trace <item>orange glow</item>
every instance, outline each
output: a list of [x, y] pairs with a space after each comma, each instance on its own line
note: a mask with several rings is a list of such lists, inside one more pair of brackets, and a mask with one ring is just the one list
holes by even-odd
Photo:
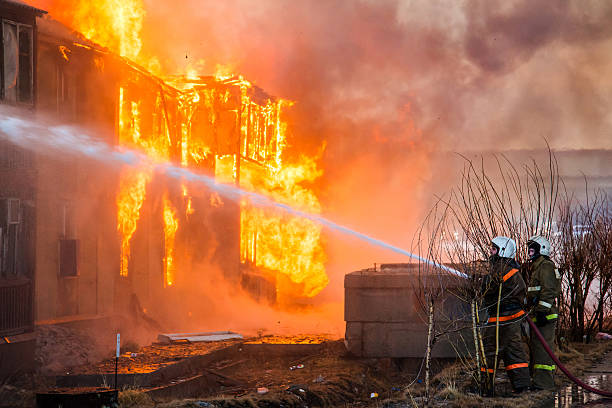
[[128, 265], [130, 254], [130, 241], [137, 228], [137, 223], [140, 216], [140, 210], [144, 201], [147, 183], [150, 179], [150, 174], [136, 170], [127, 169], [122, 172], [120, 183], [119, 193], [117, 197], [117, 207], [118, 229], [121, 235], [121, 252], [120, 275], [125, 277], [128, 276]]
[[[121, 251], [120, 276], [128, 277], [128, 268], [130, 253], [130, 241], [137, 228], [137, 223], [140, 217], [140, 211], [144, 201], [146, 193], [146, 186], [151, 178], [150, 172], [144, 172], [140, 170], [127, 168], [122, 171], [120, 179], [119, 193], [117, 197], [117, 214], [118, 230], [121, 236]], [[130, 113], [124, 112], [124, 89], [121, 87], [119, 97], [120, 112], [119, 121], [119, 128], [120, 144], [137, 144], [140, 139], [140, 117], [137, 105], [132, 105]]]
[[74, 2], [69, 0], [55, 1], [55, 6], [50, 11], [52, 15], [83, 34], [87, 38], [108, 48], [120, 55], [137, 61], [142, 45], [140, 35], [145, 14], [143, 0], [103, 0]]
[[60, 52], [61, 53], [63, 58], [67, 61], [71, 60], [70, 59], [71, 50], [68, 47], [61, 45], [58, 47]]
[[[311, 213], [321, 213], [320, 203], [310, 187], [322, 174], [314, 158], [302, 157], [288, 161], [285, 156], [287, 124], [282, 116], [292, 102], [275, 99], [235, 72], [231, 65], [217, 65], [214, 75], [205, 77], [199, 75], [205, 62], [199, 61], [175, 78], [168, 96], [164, 93], [162, 80], [140, 84], [136, 78], [121, 78], [118, 98], [117, 119], [118, 142], [120, 146], [138, 150], [156, 161], [175, 161], [184, 167], [198, 171], [214, 173], [218, 182], [237, 183], [241, 188], [263, 194], [277, 201]], [[240, 259], [245, 266], [257, 268], [277, 279], [277, 292], [290, 297], [313, 297], [329, 283], [325, 268], [326, 257], [321, 242], [321, 227], [311, 221], [267, 209], [256, 208], [246, 201], [240, 204]], [[121, 276], [129, 276], [130, 245], [143, 213], [159, 215], [158, 203], [163, 202], [162, 219], [164, 234], [164, 286], [173, 286], [177, 281], [176, 254], [188, 254], [197, 248], [176, 248], [176, 236], [184, 221], [197, 210], [197, 204], [204, 202], [186, 181], [182, 182], [182, 202], [179, 191], [172, 197], [172, 188], [150, 187], [152, 197], [146, 197], [154, 176], [152, 169], [144, 167], [135, 169], [129, 168], [122, 171], [116, 199], [117, 211], [117, 226], [121, 242]], [[156, 61], [142, 56], [141, 30], [145, 13], [143, 0], [101, 0], [93, 2], [77, 2], [73, 0], [55, 0], [56, 7], [50, 10], [51, 14], [95, 42], [157, 73]], [[217, 193], [208, 192], [210, 196], [206, 205], [223, 210], [233, 211]], [[59, 48], [63, 57], [69, 61], [70, 49]], [[100, 70], [104, 70], [104, 60], [95, 63]], [[75, 43], [79, 48], [89, 46]]]
[[213, 192], [210, 197], [210, 203], [211, 207], [218, 208], [223, 207], [223, 202], [221, 198], [218, 193], [214, 192]]
[[187, 205], [186, 206], [186, 215], [191, 215], [196, 211], [193, 207], [192, 198], [189, 194], [186, 184], [182, 184], [182, 191], [183, 197], [186, 201]]
[[[256, 266], [279, 272], [288, 277], [295, 287], [278, 287], [280, 294], [312, 297], [320, 292], [328, 283], [324, 263], [326, 259], [320, 240], [321, 227], [309, 220], [249, 206], [243, 204], [241, 215], [241, 255], [243, 262], [254, 262]], [[277, 201], [311, 213], [320, 213], [320, 204], [313, 192], [301, 186], [302, 182], [312, 182], [321, 175], [313, 159], [303, 158], [299, 163], [288, 165], [263, 176], [251, 171], [241, 171], [241, 184], [249, 189], [263, 190]]]
[[176, 269], [174, 256], [175, 252], [175, 239], [179, 224], [176, 216], [176, 212], [166, 194], [163, 199], [164, 203], [163, 213], [164, 227], [165, 256], [164, 259], [164, 283], [166, 287], [174, 285], [175, 279]]
[[[117, 216], [118, 230], [121, 236], [121, 261], [120, 276], [128, 276], [128, 265], [130, 254], [130, 241], [137, 228], [140, 212], [146, 197], [146, 187], [153, 177], [152, 170], [148, 168], [126, 168], [121, 172], [119, 191], [117, 198]], [[119, 145], [141, 150], [153, 159], [159, 161], [169, 159], [169, 150], [165, 126], [160, 129], [158, 134], [150, 135], [141, 135], [142, 122], [141, 101], [128, 100], [127, 91], [122, 87], [119, 91], [119, 108], [118, 119]]]
[[219, 81], [224, 81], [234, 77], [235, 75], [234, 73], [235, 71], [232, 65], [225, 65], [217, 64], [214, 76]]
[[[240, 186], [248, 190], [262, 193], [281, 203], [312, 213], [320, 213], [320, 204], [314, 193], [302, 184], [311, 183], [323, 175], [312, 158], [302, 157], [290, 164], [283, 163], [283, 155], [286, 144], [286, 123], [282, 118], [282, 109], [291, 105], [289, 101], [268, 101], [264, 104], [258, 104], [249, 98], [249, 90], [254, 86], [240, 76], [233, 76], [231, 81], [236, 82], [241, 88], [241, 154], [253, 161], [242, 163], [240, 167]], [[319, 293], [329, 282], [324, 265], [326, 258], [320, 240], [321, 227], [309, 220], [251, 206], [247, 203], [241, 203], [241, 261], [286, 276], [292, 284], [287, 286], [282, 279], [277, 279], [277, 292], [283, 295], [312, 297]], [[259, 162], [262, 166], [254, 166], [252, 162]]]

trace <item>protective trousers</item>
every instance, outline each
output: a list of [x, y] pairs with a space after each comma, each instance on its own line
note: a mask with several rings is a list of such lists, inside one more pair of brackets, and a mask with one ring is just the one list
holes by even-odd
[[[545, 350], [536, 335], [532, 332], [530, 336], [530, 347], [532, 355], [530, 367], [533, 381], [532, 384], [534, 388], [545, 389], [550, 389], [554, 388], [554, 375], [556, 366], [551, 358]], [[554, 344], [556, 323], [556, 319], [550, 321], [543, 326], [537, 328], [546, 341], [550, 348], [554, 350]]]
[[[499, 339], [498, 362], [503, 359], [505, 368], [514, 389], [519, 389], [529, 387], [530, 383], [529, 367], [524, 343], [522, 339], [520, 323], [520, 319], [510, 323], [504, 322], [499, 324]], [[496, 326], [494, 322], [483, 329], [483, 343], [486, 360], [486, 367], [481, 367], [481, 371], [488, 387], [493, 383], [493, 373], [495, 359], [496, 341]]]

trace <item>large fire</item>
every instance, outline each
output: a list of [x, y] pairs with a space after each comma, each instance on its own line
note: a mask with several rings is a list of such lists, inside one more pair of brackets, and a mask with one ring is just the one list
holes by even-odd
[[165, 253], [164, 262], [164, 286], [172, 286], [174, 283], [176, 268], [174, 260], [174, 249], [176, 233], [179, 227], [175, 209], [174, 209], [172, 204], [165, 194], [163, 200], [164, 204], [163, 208], [164, 230]]
[[[324, 265], [325, 257], [320, 241], [320, 227], [308, 220], [283, 214], [275, 213], [245, 204], [242, 208], [241, 219], [241, 257], [243, 261], [252, 262], [257, 266], [284, 274], [292, 282], [299, 285], [303, 295], [314, 296], [327, 285], [328, 281]], [[314, 193], [302, 186], [302, 182], [314, 182], [321, 174], [313, 160], [304, 157], [301, 163], [283, 166], [278, 160], [279, 167], [266, 169], [266, 175], [255, 171], [241, 171], [241, 185], [250, 190], [264, 192], [279, 202], [290, 205], [295, 208], [313, 213], [320, 213], [320, 205]], [[282, 291], [289, 288], [278, 287]]]
[[[287, 123], [282, 117], [292, 103], [268, 96], [248, 81], [224, 67], [217, 67], [217, 76], [204, 77], [191, 70], [172, 79], [172, 91], [179, 95], [176, 116], [169, 117], [163, 89], [145, 89], [130, 85], [129, 79], [119, 90], [118, 139], [121, 146], [138, 149], [158, 161], [168, 161], [201, 171], [212, 171], [220, 182], [234, 183], [246, 190], [258, 192], [301, 210], [317, 214], [321, 209], [317, 197], [309, 187], [321, 174], [315, 159], [304, 156], [290, 163], [285, 157]], [[275, 279], [277, 293], [286, 296], [315, 296], [329, 283], [324, 266], [326, 260], [320, 239], [321, 227], [308, 220], [259, 208], [244, 200], [240, 205], [240, 260], [244, 268], [256, 268]], [[81, 32], [90, 39], [146, 67], [151, 67], [151, 59], [146, 60], [141, 54], [142, 43], [140, 37], [145, 8], [142, 0], [102, 0], [94, 2], [67, 0], [54, 0], [49, 10], [52, 16]], [[137, 229], [154, 175], [150, 168], [123, 170], [117, 197], [117, 225], [121, 238], [121, 276], [128, 276], [132, 239]], [[187, 182], [180, 189], [186, 208], [173, 206], [170, 187], [163, 194], [161, 215], [164, 232], [164, 283], [166, 287], [173, 286], [181, 272], [177, 265], [177, 234], [184, 225], [179, 220], [197, 211]], [[217, 194], [210, 194], [210, 207], [219, 207], [224, 204]], [[144, 116], [154, 118], [153, 125], [144, 125]], [[197, 250], [187, 247], [182, 253]], [[178, 143], [173, 144], [173, 137], [178, 137]]]
[[121, 236], [121, 250], [120, 275], [124, 277], [128, 277], [128, 269], [130, 254], [130, 241], [137, 228], [137, 223], [140, 216], [140, 210], [144, 201], [147, 184], [150, 178], [149, 173], [136, 170], [127, 169], [122, 173], [120, 183], [119, 192], [117, 198], [117, 208], [118, 230]]
[[142, 45], [140, 34], [142, 29], [144, 14], [145, 16], [143, 0], [107, 0], [85, 1], [63, 0], [53, 0], [50, 9], [53, 16], [82, 34], [89, 39], [112, 50], [122, 56], [138, 62]]

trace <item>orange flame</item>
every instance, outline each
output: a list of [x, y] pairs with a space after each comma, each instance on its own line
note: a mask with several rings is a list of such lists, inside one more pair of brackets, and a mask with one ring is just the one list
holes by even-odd
[[176, 233], [179, 226], [178, 221], [176, 216], [176, 212], [166, 194], [163, 199], [164, 203], [163, 215], [164, 223], [164, 238], [165, 246], [164, 269], [164, 283], [165, 287], [174, 285], [175, 279], [176, 269], [174, 257], [175, 252], [174, 248]]
[[[120, 176], [120, 184], [116, 202], [117, 206], [117, 216], [118, 230], [121, 236], [121, 261], [120, 276], [128, 276], [128, 265], [130, 254], [130, 242], [133, 235], [136, 230], [142, 206], [146, 198], [146, 187], [152, 178], [152, 170], [147, 168], [134, 169], [128, 168], [123, 170]], [[141, 124], [142, 120], [140, 102], [126, 100], [126, 90], [122, 87], [119, 91], [119, 141], [120, 145], [142, 150], [150, 157], [155, 160], [163, 160], [169, 158], [169, 148], [165, 135], [149, 135], [145, 138], [141, 133]]]
[[[119, 193], [117, 197], [117, 214], [118, 230], [121, 236], [121, 252], [120, 275], [125, 277], [128, 276], [128, 266], [130, 254], [130, 241], [137, 228], [137, 223], [140, 217], [140, 211], [144, 201], [146, 192], [146, 186], [151, 177], [150, 172], [144, 172], [140, 170], [126, 169], [121, 172], [120, 180]], [[140, 117], [137, 104], [132, 104], [131, 108], [130, 115], [124, 112], [124, 89], [121, 87], [119, 95], [120, 116], [119, 117], [119, 138], [121, 144], [137, 144], [140, 139]]]
[[125, 57], [136, 60], [139, 56], [142, 45], [140, 35], [145, 14], [143, 0], [106, 0], [86, 1], [56, 0], [51, 10], [52, 15], [78, 31], [91, 40], [100, 44]]
[[68, 47], [61, 45], [58, 47], [60, 52], [61, 53], [63, 58], [67, 61], [70, 61], [70, 57], [71, 51]]
[[[239, 179], [241, 187], [270, 196], [277, 201], [314, 213], [320, 212], [320, 204], [315, 194], [308, 186], [321, 175], [314, 158], [302, 157], [291, 163], [285, 163], [286, 132], [287, 124], [282, 118], [283, 110], [292, 103], [286, 101], [264, 100], [250, 82], [233, 72], [232, 66], [217, 66], [215, 76], [218, 86], [197, 86], [198, 71], [205, 62], [188, 67], [182, 86], [174, 84], [182, 92], [179, 98], [180, 112], [176, 125], [180, 144], [181, 166], [203, 168], [213, 161], [219, 181], [234, 182]], [[278, 284], [277, 291], [299, 296], [315, 296], [329, 283], [324, 267], [325, 255], [320, 239], [321, 227], [308, 220], [253, 207], [248, 203], [241, 203], [241, 260], [281, 277], [292, 285]], [[52, 15], [96, 42], [156, 72], [157, 61], [145, 59], [141, 52], [142, 44], [140, 36], [145, 12], [143, 0], [101, 0], [95, 1], [55, 0]], [[127, 96], [125, 90], [120, 88], [118, 126], [120, 145], [141, 150], [155, 160], [169, 160], [171, 147], [169, 117], [160, 114], [163, 129], [155, 129], [150, 134], [141, 134], [144, 128], [149, 133], [149, 127], [142, 124], [146, 105], [134, 95]], [[153, 176], [149, 168], [122, 171], [117, 199], [117, 227], [121, 235], [121, 276], [127, 276], [131, 240], [135, 232], [146, 195], [146, 188]], [[238, 107], [226, 108], [235, 113], [240, 145], [235, 153], [226, 149], [217, 155], [212, 139], [217, 140], [218, 104], [225, 106], [233, 96], [226, 90], [230, 87], [239, 87]], [[163, 216], [165, 249], [164, 266], [164, 280], [166, 287], [176, 284], [175, 239], [179, 226], [177, 211], [166, 192], [163, 198]], [[191, 117], [199, 107], [207, 111], [209, 116], [203, 120], [214, 129], [214, 138], [207, 139], [192, 129]], [[189, 193], [183, 185], [187, 216], [194, 211]], [[223, 207], [222, 198], [213, 193], [210, 197], [210, 206]], [[64, 58], [69, 59], [69, 49], [59, 49]], [[220, 138], [233, 136], [219, 132]]]
[[147, 183], [150, 179], [150, 174], [136, 170], [128, 170], [123, 171], [121, 176], [119, 193], [117, 197], [117, 206], [118, 230], [121, 235], [121, 252], [120, 275], [125, 277], [128, 276], [128, 265], [130, 254], [130, 241], [137, 228], [137, 223], [140, 216], [140, 210], [144, 201]]
[[193, 207], [192, 198], [189, 194], [187, 186], [184, 184], [181, 185], [182, 189], [183, 197], [186, 201], [187, 202], [186, 209], [186, 215], [191, 215], [196, 211]]
[[[326, 258], [320, 240], [321, 227], [310, 220], [243, 205], [241, 220], [242, 239], [241, 244], [241, 256], [243, 261], [254, 262], [256, 266], [281, 273], [298, 286], [294, 288], [286, 287], [279, 288], [279, 292], [289, 292], [284, 294], [312, 297], [319, 293], [329, 282], [324, 265]], [[299, 163], [288, 165], [264, 177], [259, 177], [255, 172], [241, 171], [241, 183], [251, 189], [263, 190], [277, 201], [311, 213], [320, 213], [320, 204], [313, 192], [303, 187], [302, 183], [315, 181], [321, 174], [313, 159], [302, 157]]]

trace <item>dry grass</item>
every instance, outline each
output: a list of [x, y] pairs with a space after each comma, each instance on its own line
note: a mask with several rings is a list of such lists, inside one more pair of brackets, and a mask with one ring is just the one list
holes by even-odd
[[35, 399], [35, 394], [31, 391], [5, 384], [0, 386], [0, 407], [22, 408], [31, 407]]
[[119, 404], [121, 408], [146, 408], [153, 407], [154, 403], [152, 399], [144, 392], [140, 390], [136, 389], [125, 389], [119, 393]]
[[[342, 358], [339, 347], [331, 346], [323, 353], [302, 359], [306, 368], [291, 371], [287, 368], [296, 362], [283, 358], [266, 356], [265, 360], [250, 359], [239, 365], [228, 368], [223, 372], [234, 378], [238, 378], [247, 385], [248, 394], [239, 397], [209, 394], [206, 398], [177, 400], [154, 405], [161, 408], [235, 408], [320, 406], [382, 407], [391, 408], [424, 406], [424, 386], [418, 382], [408, 386], [413, 379], [413, 374], [407, 375], [388, 366], [381, 359], [375, 362]], [[544, 406], [551, 398], [551, 392], [530, 392], [516, 396], [511, 394], [507, 377], [502, 372], [498, 383], [500, 398], [484, 398], [479, 395], [473, 375], [464, 365], [458, 363], [445, 368], [432, 379], [432, 406], [457, 407], [494, 407], [507, 408]], [[558, 354], [571, 370], [579, 375], [583, 369], [590, 366], [607, 351], [612, 350], [612, 341], [586, 345], [573, 343], [567, 346]], [[147, 396], [137, 390], [126, 390], [120, 394], [121, 407], [153, 407]], [[297, 396], [286, 390], [290, 384], [303, 384], [307, 394]], [[258, 395], [254, 392], [257, 386], [265, 386], [271, 390], [267, 395]], [[556, 377], [559, 386], [567, 380], [560, 372]], [[369, 399], [369, 392], [377, 392], [381, 395], [376, 399]], [[319, 374], [324, 378], [324, 382], [312, 382]]]
[[[472, 392], [474, 383], [470, 374], [466, 372], [465, 367], [459, 364], [455, 364], [446, 368], [436, 375], [433, 382], [436, 386], [437, 391], [434, 397], [434, 404], [443, 404], [450, 407], [498, 407], [502, 408], [527, 407], [537, 407], [541, 406], [551, 399], [551, 393], [546, 391], [525, 393], [520, 395], [510, 395], [506, 392], [504, 397], [490, 398], [484, 398]], [[577, 375], [581, 375], [585, 369], [601, 359], [603, 355], [612, 350], [612, 341], [607, 341], [588, 344], [573, 343], [564, 347], [563, 351], [558, 351], [558, 356], [570, 371]], [[408, 403], [422, 393], [419, 387], [412, 387], [407, 391]], [[556, 382], [559, 387], [568, 381], [559, 370], [556, 377]], [[499, 386], [509, 389], [509, 384], [505, 381]]]
[[[588, 344], [576, 343], [572, 343], [566, 346], [561, 350], [557, 350], [557, 355], [563, 364], [574, 374], [579, 376], [588, 368], [598, 361], [607, 353], [612, 351], [612, 341], [596, 341]], [[565, 375], [561, 374], [556, 377], [558, 385], [562, 384], [565, 379]]]
[[164, 408], [199, 408], [206, 407], [208, 403], [208, 407], [212, 408], [217, 406], [211, 404], [207, 402], [206, 404], [202, 404], [203, 401], [194, 399], [188, 399], [182, 400], [173, 401], [157, 405], [157, 407]]
[[304, 405], [302, 401], [294, 399], [273, 395], [267, 398], [247, 397], [240, 398], [222, 397], [211, 399], [188, 399], [172, 401], [156, 405], [156, 407], [163, 408], [247, 408], [270, 407], [277, 407], [281, 406], [289, 408], [292, 407], [300, 407]]

